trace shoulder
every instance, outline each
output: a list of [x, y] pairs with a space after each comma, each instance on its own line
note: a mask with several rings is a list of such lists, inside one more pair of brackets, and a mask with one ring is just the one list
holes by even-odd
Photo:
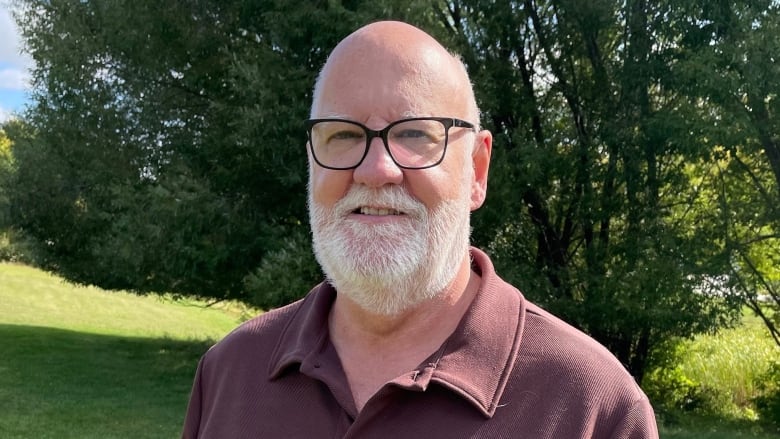
[[581, 397], [586, 404], [627, 408], [647, 399], [635, 380], [612, 353], [591, 337], [538, 306], [526, 301], [522, 342], [518, 353], [522, 372], [528, 379], [554, 382], [553, 388], [557, 388], [563, 394], [573, 392]]
[[241, 324], [209, 349], [204, 355], [202, 361], [205, 364], [222, 363], [229, 364], [233, 367], [238, 364], [249, 362], [257, 363], [263, 359], [258, 356], [267, 356], [276, 346], [283, 331], [289, 324], [302, 305], [303, 299], [286, 306], [265, 312]]
[[[656, 437], [654, 412], [648, 399], [635, 380], [612, 353], [591, 337], [543, 309], [525, 300], [523, 332], [512, 376], [505, 395], [506, 400], [520, 402], [532, 412], [539, 415], [565, 417], [568, 422], [559, 424], [559, 428], [585, 428], [593, 432], [592, 437]], [[565, 434], [559, 432], [554, 437], [581, 437], [568, 430]], [[540, 425], [540, 431], [552, 427]]]
[[575, 363], [590, 364], [595, 362], [601, 365], [606, 364], [625, 370], [612, 353], [591, 337], [553, 314], [526, 300], [525, 315], [525, 328], [523, 338], [523, 343], [527, 349], [536, 350], [543, 348], [547, 356], [568, 358]]

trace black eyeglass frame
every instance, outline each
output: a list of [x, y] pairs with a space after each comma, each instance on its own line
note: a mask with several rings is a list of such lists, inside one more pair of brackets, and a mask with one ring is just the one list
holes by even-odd
[[[449, 142], [449, 129], [453, 127], [467, 128], [473, 131], [477, 131], [475, 125], [467, 121], [458, 118], [438, 117], [414, 117], [396, 120], [380, 130], [373, 130], [358, 122], [346, 119], [338, 118], [318, 118], [305, 120], [304, 124], [306, 128], [309, 147], [315, 162], [320, 166], [327, 169], [336, 170], [347, 170], [354, 169], [360, 166], [368, 154], [371, 142], [375, 138], [380, 138], [388, 154], [391, 158], [395, 165], [402, 169], [409, 169], [414, 170], [431, 168], [439, 165], [444, 160]], [[437, 161], [431, 164], [419, 167], [415, 166], [405, 166], [400, 164], [393, 155], [390, 149], [387, 136], [390, 130], [395, 126], [402, 122], [425, 120], [436, 121], [442, 123], [445, 129], [445, 136], [444, 145], [441, 156]], [[366, 135], [366, 143], [363, 154], [359, 161], [355, 165], [347, 167], [337, 167], [325, 165], [319, 161], [313, 147], [312, 138], [312, 130], [315, 125], [321, 122], [341, 122], [355, 125], [363, 129]]]

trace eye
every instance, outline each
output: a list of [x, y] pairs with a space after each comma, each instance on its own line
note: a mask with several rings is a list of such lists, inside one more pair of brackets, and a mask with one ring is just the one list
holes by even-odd
[[326, 144], [337, 145], [342, 146], [356, 144], [365, 139], [365, 132], [359, 126], [348, 123], [340, 122], [328, 122], [322, 126], [323, 129], [322, 134]]
[[365, 136], [361, 131], [355, 130], [341, 130], [333, 133], [329, 136], [329, 140], [342, 140], [359, 139]]
[[399, 122], [393, 126], [388, 134], [388, 138], [396, 142], [409, 146], [419, 147], [422, 145], [437, 144], [444, 140], [445, 133], [444, 125], [434, 120], [424, 119], [413, 119], [411, 120], [404, 120]]
[[426, 138], [431, 136], [424, 131], [416, 129], [404, 129], [394, 133], [394, 137], [399, 138], [409, 138], [413, 139]]

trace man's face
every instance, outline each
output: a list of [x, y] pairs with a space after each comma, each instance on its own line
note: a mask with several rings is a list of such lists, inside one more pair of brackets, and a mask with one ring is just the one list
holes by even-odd
[[[331, 170], [320, 167], [310, 159], [309, 204], [315, 251], [324, 270], [339, 292], [346, 295], [363, 307], [379, 314], [395, 314], [434, 296], [448, 285], [467, 254], [470, 209], [476, 208], [473, 198], [474, 173], [471, 156], [476, 134], [463, 128], [452, 128], [446, 154], [441, 164], [430, 169], [406, 170], [396, 166], [379, 139], [374, 139], [363, 162], [354, 170]], [[453, 91], [452, 61], [447, 54], [430, 53], [413, 55], [388, 52], [352, 50], [336, 58], [324, 72], [319, 97], [313, 109], [313, 117], [337, 117], [356, 121], [377, 130], [398, 119], [414, 116], [467, 117], [464, 98]]]

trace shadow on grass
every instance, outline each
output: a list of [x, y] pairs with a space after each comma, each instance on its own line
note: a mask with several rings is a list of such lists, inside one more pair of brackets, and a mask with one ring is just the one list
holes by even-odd
[[668, 416], [660, 416], [660, 439], [733, 439], [737, 438], [748, 439], [775, 439], [780, 438], [780, 431], [777, 426], [747, 420], [727, 419], [711, 415], [691, 414]]
[[673, 411], [663, 410], [657, 407], [656, 416], [659, 423], [660, 439], [733, 439], [737, 438], [748, 439], [780, 439], [780, 426], [771, 423], [741, 418], [734, 418], [714, 413], [709, 413], [697, 411]]
[[138, 338], [85, 333], [53, 328], [0, 324], [0, 438], [173, 438], [179, 435], [194, 373], [199, 358], [212, 342], [149, 338]]

